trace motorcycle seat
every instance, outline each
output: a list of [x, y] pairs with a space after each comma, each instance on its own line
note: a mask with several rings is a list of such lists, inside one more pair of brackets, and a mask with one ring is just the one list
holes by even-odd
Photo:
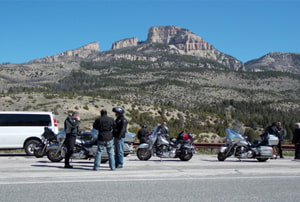
[[261, 145], [262, 141], [260, 140], [255, 140], [251, 143], [251, 147], [257, 147]]

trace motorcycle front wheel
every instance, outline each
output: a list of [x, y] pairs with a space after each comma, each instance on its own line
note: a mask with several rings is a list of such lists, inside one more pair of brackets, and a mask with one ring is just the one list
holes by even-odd
[[41, 158], [46, 154], [44, 149], [42, 148], [38, 148], [40, 149], [34, 150], [34, 156], [37, 158]]
[[61, 156], [61, 152], [60, 150], [57, 154], [57, 149], [53, 149], [55, 150], [50, 150], [47, 152], [47, 156], [50, 161], [54, 162], [58, 162], [62, 161], [63, 157]]
[[224, 161], [226, 158], [226, 154], [221, 152], [219, 152], [218, 155], [218, 160], [220, 161]]
[[139, 148], [137, 151], [137, 156], [139, 160], [147, 161], [148, 160], [151, 158], [151, 151], [149, 149], [143, 148]]

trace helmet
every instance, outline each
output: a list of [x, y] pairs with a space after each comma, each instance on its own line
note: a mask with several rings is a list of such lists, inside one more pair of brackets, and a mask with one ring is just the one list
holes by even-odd
[[112, 111], [117, 113], [124, 114], [125, 112], [123, 108], [119, 107], [113, 107]]

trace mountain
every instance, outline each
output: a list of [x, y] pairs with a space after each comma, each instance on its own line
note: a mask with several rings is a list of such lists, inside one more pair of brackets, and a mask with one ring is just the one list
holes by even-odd
[[[53, 56], [49, 56], [20, 64], [9, 64], [0, 66], [0, 92], [32, 91], [44, 89], [44, 91], [87, 94], [100, 96], [111, 99], [121, 99], [136, 103], [142, 103], [154, 105], [165, 105], [189, 109], [198, 108], [204, 104], [216, 104], [232, 100], [239, 102], [269, 103], [267, 105], [283, 109], [299, 109], [300, 85], [299, 75], [279, 72], [256, 72], [251, 65], [257, 64], [254, 68], [262, 67], [255, 61], [249, 61], [246, 66], [240, 61], [233, 57], [219, 51], [206, 41], [190, 31], [176, 26], [162, 26], [158, 27], [150, 27], [146, 41], [140, 41], [135, 37], [124, 39], [113, 43], [110, 51], [100, 51], [98, 42], [91, 43], [77, 49], [67, 51]], [[296, 56], [289, 61], [290, 66], [297, 70]], [[269, 71], [271, 66], [280, 62], [271, 63], [269, 69], [260, 69]]]
[[[219, 63], [227, 68], [234, 70], [245, 70], [243, 63], [230, 56], [220, 52], [207, 42], [198, 36], [189, 31], [189, 30], [174, 26], [164, 26], [160, 27], [151, 27], [148, 32], [148, 37], [145, 42], [141, 42], [135, 37], [121, 40], [113, 43], [111, 51], [99, 52], [99, 42], [94, 42], [77, 49], [67, 51], [56, 55], [30, 61], [29, 64], [39, 64], [44, 63], [48, 64], [87, 61], [100, 62], [98, 61], [121, 60], [123, 59], [132, 61], [153, 62], [164, 57], [164, 54], [160, 55], [155, 54], [156, 49], [151, 48], [151, 45], [160, 44], [164, 45], [164, 52], [174, 55], [182, 55], [193, 56], [196, 60], [202, 58], [210, 59]], [[132, 48], [132, 51], [128, 50]], [[216, 68], [213, 65], [212, 68]]]
[[253, 72], [262, 71], [273, 71], [288, 72], [296, 74], [300, 74], [300, 53], [288, 53], [272, 52], [266, 55], [265, 55], [258, 59], [252, 60], [245, 63], [245, 66], [248, 71], [255, 71]]

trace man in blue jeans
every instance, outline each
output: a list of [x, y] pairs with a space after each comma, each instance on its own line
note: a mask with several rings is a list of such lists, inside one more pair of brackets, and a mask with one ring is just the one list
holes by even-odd
[[98, 148], [94, 163], [94, 167], [93, 170], [99, 170], [101, 160], [102, 152], [105, 146], [109, 157], [109, 165], [111, 170], [115, 170], [115, 161], [114, 157], [113, 140], [113, 136], [112, 132], [115, 127], [115, 122], [113, 118], [107, 116], [107, 111], [103, 109], [102, 111], [101, 109], [101, 117], [95, 120], [95, 121], [92, 127], [98, 130], [98, 140], [97, 145], [98, 143]]
[[115, 119], [116, 126], [113, 132], [114, 139], [115, 153], [115, 164], [116, 168], [123, 168], [124, 160], [123, 162], [124, 156], [124, 147], [125, 135], [127, 131], [127, 123], [128, 125], [126, 118], [124, 117], [124, 113], [125, 111], [120, 107], [115, 107], [111, 110], [116, 113], [115, 114], [117, 118]]

